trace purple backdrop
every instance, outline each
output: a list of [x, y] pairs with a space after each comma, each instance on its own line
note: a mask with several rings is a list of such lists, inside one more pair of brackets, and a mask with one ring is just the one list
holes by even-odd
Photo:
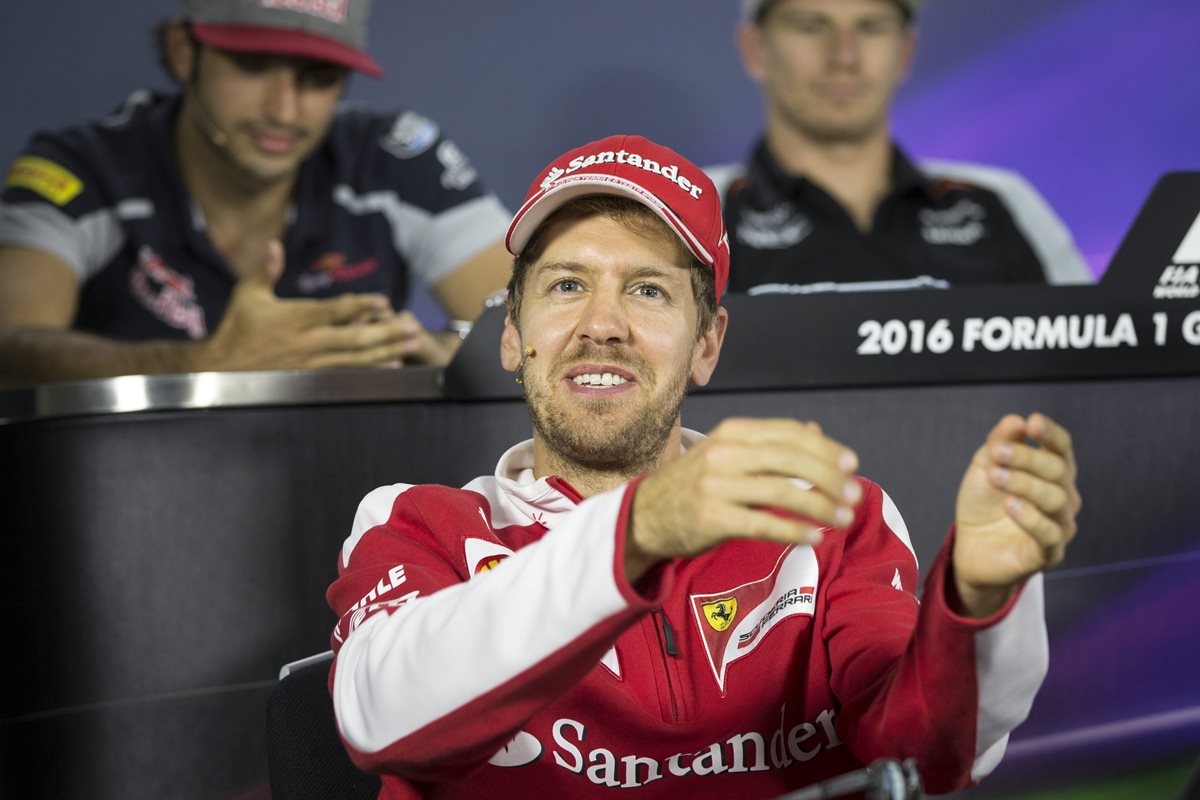
[[[896, 135], [916, 155], [986, 162], [1019, 170], [1040, 188], [1072, 228], [1094, 271], [1099, 275], [1157, 176], [1169, 170], [1200, 168], [1200, 69], [1195, 68], [1200, 6], [1195, 0], [1007, 0], [988, 3], [931, 0], [921, 22], [921, 48], [916, 67], [896, 106]], [[420, 4], [382, 0], [376, 2], [370, 45], [389, 74], [383, 82], [356, 78], [349, 95], [385, 107], [409, 105], [433, 115], [463, 146], [507, 203], [517, 204], [534, 172], [555, 154], [584, 141], [618, 131], [638, 132], [662, 140], [703, 164], [741, 159], [759, 131], [760, 108], [755, 88], [742, 73], [732, 41], [739, 3], [734, 0], [616, 0], [602, 5], [535, 0], [514, 4], [450, 0]], [[134, 86], [166, 86], [149, 45], [152, 24], [178, 7], [172, 0], [126, 0], [120, 7], [77, 0], [5, 5], [0, 14], [0, 49], [5, 63], [0, 158], [8, 159], [35, 127], [54, 127], [107, 112]]]

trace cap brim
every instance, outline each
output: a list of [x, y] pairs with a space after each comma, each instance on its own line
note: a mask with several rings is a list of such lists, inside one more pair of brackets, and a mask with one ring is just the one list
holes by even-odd
[[555, 211], [577, 197], [601, 194], [628, 197], [648, 207], [670, 227], [684, 244], [700, 261], [712, 267], [715, 257], [707, 251], [671, 209], [654, 194], [632, 181], [616, 176], [605, 174], [580, 173], [557, 179], [553, 187], [530, 198], [515, 215], [505, 239], [506, 248], [514, 255], [519, 255], [540, 225]]
[[237, 52], [253, 52], [295, 56], [331, 63], [381, 79], [384, 74], [377, 62], [366, 53], [330, 39], [303, 31], [253, 26], [215, 25], [193, 21], [192, 27], [197, 39], [202, 43], [213, 48]]

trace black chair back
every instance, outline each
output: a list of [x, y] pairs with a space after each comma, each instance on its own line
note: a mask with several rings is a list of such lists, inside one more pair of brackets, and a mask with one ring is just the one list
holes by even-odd
[[327, 686], [332, 654], [327, 653], [285, 667], [286, 673], [272, 691], [267, 703], [267, 742], [270, 782], [274, 800], [377, 800], [381, 785], [379, 778], [359, 771], [351, 762], [337, 734], [332, 701]]

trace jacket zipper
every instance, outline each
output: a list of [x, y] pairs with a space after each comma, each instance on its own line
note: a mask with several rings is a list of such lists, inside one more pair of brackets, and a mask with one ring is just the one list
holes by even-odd
[[[661, 623], [660, 628], [662, 635], [663, 648], [667, 656], [677, 659], [679, 655], [674, 631], [662, 609], [658, 608], [653, 612]], [[664, 672], [671, 704], [671, 709], [674, 723], [679, 721], [679, 713], [674, 684], [671, 675], [671, 664], [664, 659]]]
[[667, 655], [677, 659], [679, 655], [673, 629], [661, 608], [655, 611], [661, 621], [664, 640], [664, 644]]

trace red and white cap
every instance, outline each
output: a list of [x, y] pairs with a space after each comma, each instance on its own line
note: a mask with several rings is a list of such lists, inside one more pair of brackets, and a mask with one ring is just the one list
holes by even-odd
[[541, 171], [529, 189], [525, 201], [512, 220], [506, 238], [506, 248], [515, 256], [520, 254], [541, 224], [556, 210], [571, 200], [583, 196], [601, 194], [628, 197], [645, 205], [662, 218], [697, 259], [712, 269], [719, 302], [728, 279], [730, 255], [718, 192], [709, 177], [690, 161], [671, 150], [639, 136], [617, 135], [596, 141], [570, 151], [557, 158]]
[[382, 77], [384, 71], [365, 50], [366, 28], [371, 0], [183, 0], [182, 18], [190, 22], [196, 38], [205, 45], [222, 50], [296, 56], [327, 62], [365, 73], [377, 78]]

